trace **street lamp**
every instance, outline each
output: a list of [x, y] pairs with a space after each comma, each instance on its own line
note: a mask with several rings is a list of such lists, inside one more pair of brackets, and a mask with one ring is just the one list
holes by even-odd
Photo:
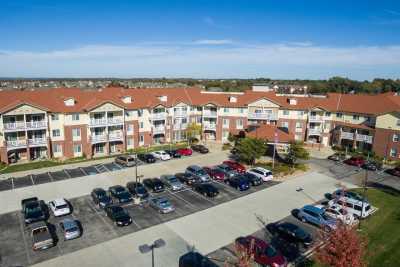
[[159, 240], [154, 241], [153, 244], [149, 245], [148, 244], [140, 245], [139, 247], [139, 251], [143, 254], [145, 254], [151, 251], [152, 257], [152, 267], [154, 267], [154, 249], [156, 248], [160, 248], [164, 246], [165, 246], [166, 242], [162, 239], [157, 239]]

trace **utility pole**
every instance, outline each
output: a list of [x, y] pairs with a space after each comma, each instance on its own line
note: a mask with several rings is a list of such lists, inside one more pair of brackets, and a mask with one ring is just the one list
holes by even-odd
[[365, 200], [366, 199], [366, 195], [368, 179], [368, 171], [366, 168], [365, 172], [365, 176], [363, 186], [363, 196], [362, 203], [361, 214], [359, 220], [358, 229], [360, 232], [361, 228], [361, 221], [363, 216]]

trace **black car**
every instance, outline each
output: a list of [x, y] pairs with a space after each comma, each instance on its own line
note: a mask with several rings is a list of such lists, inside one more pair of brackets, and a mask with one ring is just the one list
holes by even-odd
[[216, 187], [209, 183], [197, 183], [193, 185], [194, 192], [195, 191], [207, 197], [214, 197], [218, 195], [219, 193], [218, 189]]
[[288, 222], [284, 222], [282, 223], [276, 223], [268, 224], [266, 227], [269, 232], [275, 236], [286, 241], [286, 242], [293, 243], [301, 244], [306, 247], [310, 246], [312, 244], [313, 240], [310, 234], [297, 225]]
[[132, 219], [129, 214], [123, 207], [117, 206], [109, 206], [105, 208], [106, 216], [110, 218], [117, 226], [126, 226], [131, 224], [132, 223]]
[[151, 154], [147, 153], [145, 154], [138, 154], [138, 158], [142, 161], [148, 163], [152, 163], [156, 162], [156, 158]]
[[372, 171], [376, 171], [381, 169], [381, 164], [378, 163], [373, 161], [369, 161], [365, 163], [361, 166], [364, 169]]
[[240, 191], [244, 191], [249, 189], [250, 188], [250, 184], [247, 178], [246, 178], [239, 176], [235, 176], [233, 177], [226, 180], [226, 181], [231, 187], [235, 188]]
[[28, 224], [40, 221], [46, 220], [46, 206], [44, 202], [45, 201], [40, 201], [37, 197], [34, 197], [30, 198], [21, 200], [22, 212], [24, 216], [24, 220], [25, 224]]
[[211, 260], [197, 252], [188, 252], [180, 257], [179, 260], [179, 267], [218, 267], [218, 265], [217, 265], [211, 261]]
[[116, 185], [109, 188], [109, 191], [111, 195], [117, 202], [122, 203], [127, 203], [132, 201], [132, 196], [126, 188], [120, 185]]
[[385, 170], [385, 172], [391, 175], [395, 176], [400, 177], [400, 167], [396, 167], [392, 169], [389, 169]]
[[253, 186], [257, 186], [262, 184], [263, 182], [262, 178], [259, 177], [251, 173], [249, 173], [245, 172], [245, 173], [238, 175], [241, 176], [248, 180], [249, 183]]
[[139, 182], [128, 182], [126, 185], [127, 188], [132, 195], [141, 199], [147, 199], [149, 196], [149, 194], [147, 190], [143, 184]]
[[181, 183], [186, 183], [184, 184], [190, 185], [198, 181], [197, 180], [195, 177], [188, 173], [177, 173], [176, 172], [175, 177], [179, 179]]
[[192, 145], [191, 148], [192, 150], [200, 153], [205, 154], [209, 152], [209, 149], [203, 145], [195, 144], [197, 145]]
[[166, 150], [164, 151], [172, 157], [175, 158], [181, 158], [182, 155], [179, 153], [178, 152], [176, 149], [171, 149], [173, 150]]
[[143, 180], [143, 184], [149, 189], [156, 193], [161, 192], [162, 192], [165, 190], [165, 186], [161, 180], [157, 178], [148, 178]]
[[111, 204], [112, 204], [112, 199], [107, 193], [104, 189], [100, 188], [96, 188], [92, 190], [91, 195], [93, 202], [101, 208], [103, 208]]

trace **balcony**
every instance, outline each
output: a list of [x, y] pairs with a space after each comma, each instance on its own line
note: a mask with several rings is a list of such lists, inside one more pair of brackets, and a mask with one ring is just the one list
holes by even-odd
[[153, 126], [152, 128], [153, 134], [164, 134], [165, 132], [165, 126]]
[[14, 122], [4, 123], [4, 130], [7, 131], [13, 131], [24, 130], [26, 129], [26, 125], [24, 121], [17, 121], [19, 122]]
[[122, 125], [123, 123], [123, 118], [121, 117], [112, 117], [114, 118], [109, 118], [108, 117], [107, 122], [109, 126], [118, 125]]
[[40, 121], [32, 121], [26, 122], [26, 126], [27, 130], [36, 129], [46, 129], [47, 127], [47, 122], [44, 120]]
[[25, 148], [27, 147], [27, 143], [26, 140], [11, 140], [13, 141], [8, 141], [6, 142], [7, 146], [7, 150], [19, 149], [20, 148]]
[[321, 135], [322, 130], [319, 128], [309, 128], [308, 131], [308, 135]]
[[204, 123], [203, 126], [203, 130], [216, 130], [216, 124], [208, 123]]
[[102, 127], [100, 126], [104, 127], [107, 126], [107, 119], [103, 118], [99, 118], [101, 119], [91, 119], [90, 122], [90, 127]]
[[353, 140], [354, 140], [354, 133], [350, 132], [347, 132], [341, 131], [340, 135], [340, 139]]
[[276, 114], [270, 113], [257, 113], [253, 112], [248, 114], [248, 119], [259, 120], [278, 120], [278, 118]]
[[372, 144], [373, 138], [373, 137], [369, 135], [357, 134], [356, 135], [356, 141], [364, 142], [367, 143]]
[[311, 116], [310, 114], [309, 118], [309, 122], [320, 123], [324, 122], [323, 121], [323, 116]]
[[187, 124], [174, 124], [173, 129], [176, 130], [185, 130], [187, 128]]
[[91, 142], [92, 144], [101, 143], [107, 142], [107, 135], [105, 134], [100, 134], [96, 135], [91, 135]]
[[167, 113], [165, 112], [159, 112], [155, 113], [152, 113], [151, 116], [152, 120], [165, 120], [167, 116]]
[[47, 139], [43, 137], [41, 138], [37, 138], [29, 139], [28, 141], [29, 147], [46, 146], [47, 146]]
[[108, 139], [110, 142], [113, 141], [123, 141], [123, 136], [122, 132], [113, 132], [109, 133]]
[[174, 117], [187, 117], [188, 113], [187, 111], [179, 110], [178, 111], [174, 111]]
[[207, 117], [216, 118], [217, 116], [217, 111], [205, 110], [203, 110], [202, 115], [203, 117]]

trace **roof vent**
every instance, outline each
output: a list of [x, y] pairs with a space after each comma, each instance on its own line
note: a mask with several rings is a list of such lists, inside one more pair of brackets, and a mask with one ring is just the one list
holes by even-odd
[[64, 102], [65, 106], [74, 106], [75, 104], [75, 99], [73, 98], [67, 98], [69, 99], [65, 99]]
[[159, 101], [163, 102], [167, 102], [167, 98], [168, 100], [167, 96], [158, 96]]
[[127, 104], [132, 102], [132, 97], [130, 96], [124, 96], [123, 98], [122, 96], [122, 101]]
[[297, 105], [297, 99], [293, 98], [288, 98], [287, 101], [289, 104], [290, 105]]
[[237, 97], [233, 96], [230, 96], [229, 98], [229, 102], [234, 103], [238, 102], [237, 101]]

